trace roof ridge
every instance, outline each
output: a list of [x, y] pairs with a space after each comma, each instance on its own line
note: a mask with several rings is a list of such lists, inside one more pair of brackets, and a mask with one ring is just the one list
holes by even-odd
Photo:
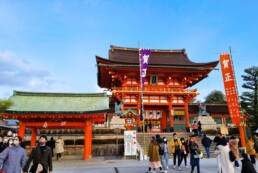
[[36, 92], [24, 91], [20, 91], [14, 90], [13, 92], [13, 96], [57, 96], [61, 97], [59, 96], [70, 97], [82, 97], [86, 96], [97, 97], [104, 97], [108, 95], [105, 92], [101, 93], [72, 93], [56, 92]]
[[[184, 47], [183, 49], [149, 49], [153, 52], [171, 52], [178, 53], [182, 53], [186, 54]], [[136, 51], [140, 50], [138, 49], [140, 48], [135, 48], [123, 47], [111, 45], [110, 46], [112, 52], [114, 49], [121, 50]]]

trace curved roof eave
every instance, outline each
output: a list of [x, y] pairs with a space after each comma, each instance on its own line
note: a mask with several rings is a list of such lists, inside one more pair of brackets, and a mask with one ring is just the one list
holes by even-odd
[[[184, 66], [201, 67], [208, 67], [206, 66], [213, 68], [215, 68], [219, 62], [220, 61], [211, 61], [213, 62], [201, 63], [193, 63], [192, 65], [186, 64], [185, 65], [181, 64], [167, 64], [168, 68], [170, 66], [176, 66], [180, 67]], [[139, 65], [139, 63], [136, 63], [122, 62], [109, 60], [96, 55], [96, 59], [97, 63], [100, 62], [107, 64], [118, 64], [116, 65], [122, 64], [127, 65], [131, 64], [135, 65]], [[165, 65], [157, 64], [149, 64], [149, 66], [155, 65], [156, 66], [163, 66]]]

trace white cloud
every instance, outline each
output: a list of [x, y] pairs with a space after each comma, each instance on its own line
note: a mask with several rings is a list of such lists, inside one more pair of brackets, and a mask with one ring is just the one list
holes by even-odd
[[[30, 62], [23, 59], [17, 57], [13, 52], [9, 51], [0, 51], [0, 68], [1, 66], [0, 73], [0, 96], [6, 96], [6, 93], [9, 93], [17, 89], [22, 90], [35, 91], [50, 90], [55, 85], [64, 83], [57, 80], [50, 76], [50, 72], [48, 70], [40, 68]], [[10, 90], [10, 92], [7, 91]]]

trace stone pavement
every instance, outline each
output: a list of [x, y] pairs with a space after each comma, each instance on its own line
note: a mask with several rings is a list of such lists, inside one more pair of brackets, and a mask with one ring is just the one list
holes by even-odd
[[[148, 169], [148, 161], [130, 160], [124, 160], [116, 158], [117, 159], [108, 160], [100, 157], [98, 158], [92, 158], [91, 160], [87, 161], [76, 159], [69, 159], [65, 158], [64, 160], [58, 161], [54, 161], [54, 168], [53, 173], [146, 173]], [[202, 158], [200, 162], [201, 171], [199, 172], [204, 173], [216, 173], [217, 171], [217, 165], [216, 158], [209, 158], [211, 159]], [[168, 173], [190, 173], [190, 166], [188, 169], [183, 166], [182, 167], [182, 172], [177, 169], [172, 169], [172, 159], [169, 160], [170, 165], [169, 168]], [[156, 173], [157, 173], [161, 172], [158, 170], [156, 170]], [[188, 157], [187, 163], [189, 164], [189, 159]], [[197, 172], [196, 167], [194, 173], [196, 173]]]

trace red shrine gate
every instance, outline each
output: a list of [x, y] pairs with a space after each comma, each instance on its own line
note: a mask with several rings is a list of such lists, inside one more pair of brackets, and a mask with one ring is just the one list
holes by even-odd
[[92, 124], [103, 124], [106, 119], [106, 114], [109, 109], [109, 100], [108, 96], [104, 93], [94, 94], [76, 94], [54, 93], [40, 93], [20, 92], [14, 91], [14, 95], [9, 99], [14, 102], [14, 106], [8, 109], [1, 117], [6, 118], [19, 119], [19, 131], [18, 133], [23, 139], [25, 135], [25, 129], [29, 128], [32, 130], [30, 146], [33, 147], [36, 145], [37, 129], [85, 129], [84, 140], [84, 159], [87, 160], [91, 157], [92, 141]]
[[[109, 52], [109, 58], [107, 59], [97, 56], [96, 55], [96, 60], [98, 67], [98, 83], [99, 87], [109, 89], [112, 93], [112, 97], [114, 101], [119, 102], [123, 100], [123, 110], [126, 111], [130, 109], [134, 110], [138, 115], [141, 108], [141, 92], [143, 93], [144, 113], [144, 117], [145, 127], [150, 126], [153, 132], [170, 131], [170, 132], [175, 130], [182, 131], [189, 129], [190, 125], [190, 119], [188, 107], [189, 102], [198, 95], [198, 89], [191, 89], [195, 84], [206, 78], [211, 71], [216, 67], [219, 61], [216, 61], [204, 63], [195, 63], [189, 60], [185, 50], [162, 50], [152, 49], [150, 57], [143, 92], [141, 89], [139, 63], [139, 48], [132, 48], [111, 46]], [[138, 128], [143, 126], [139, 116], [137, 122]]]

